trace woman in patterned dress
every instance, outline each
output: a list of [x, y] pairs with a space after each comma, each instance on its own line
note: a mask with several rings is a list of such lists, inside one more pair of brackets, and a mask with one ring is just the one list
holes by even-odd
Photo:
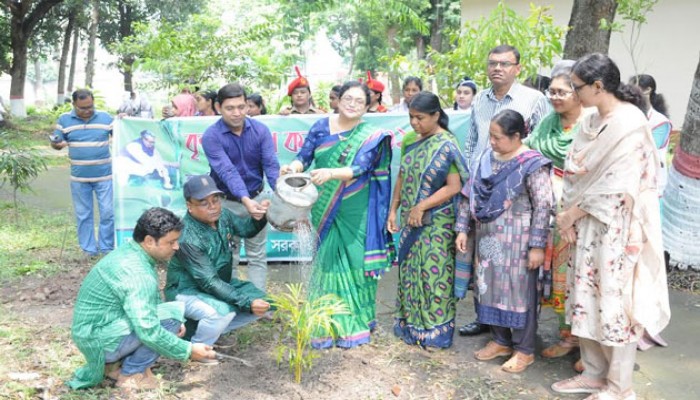
[[595, 52], [581, 58], [574, 64], [571, 82], [583, 105], [596, 108], [596, 112], [584, 117], [565, 160], [565, 175], [562, 199], [563, 211], [557, 215], [558, 230], [564, 240], [575, 245], [571, 249], [566, 297], [566, 314], [574, 335], [578, 337], [584, 368], [583, 374], [552, 384], [552, 390], [561, 393], [593, 393], [586, 399], [631, 400], [636, 398], [632, 385], [637, 343], [645, 328], [651, 335], [658, 334], [668, 323], [670, 314], [662, 245], [656, 175], [658, 156], [645, 115], [640, 109], [642, 93], [620, 82], [620, 70], [608, 56]]
[[[410, 122], [414, 131], [405, 135], [402, 144], [401, 166], [394, 191], [388, 222], [388, 230], [393, 233], [400, 231], [399, 254], [399, 280], [396, 319], [393, 332], [409, 344], [417, 344], [423, 347], [447, 348], [451, 346], [455, 327], [456, 299], [454, 292], [455, 266], [454, 230], [455, 212], [453, 198], [460, 190], [467, 177], [466, 164], [455, 138], [448, 128], [448, 117], [441, 108], [439, 98], [431, 92], [421, 92], [412, 98], [409, 111]], [[400, 207], [402, 228], [396, 219]]]
[[475, 358], [481, 361], [491, 360], [503, 356], [512, 356], [502, 366], [502, 370], [513, 373], [521, 372], [534, 362], [535, 343], [537, 327], [537, 311], [539, 302], [537, 284], [539, 270], [543, 265], [550, 222], [554, 202], [550, 176], [551, 161], [536, 151], [527, 148], [521, 141], [528, 135], [523, 116], [514, 110], [504, 110], [495, 115], [489, 127], [491, 148], [482, 153], [469, 184], [463, 189], [456, 229], [458, 233], [457, 248], [460, 252], [467, 252], [469, 218], [475, 219], [475, 289], [478, 301], [477, 308], [478, 323], [490, 325], [492, 339], [485, 347], [475, 352]]

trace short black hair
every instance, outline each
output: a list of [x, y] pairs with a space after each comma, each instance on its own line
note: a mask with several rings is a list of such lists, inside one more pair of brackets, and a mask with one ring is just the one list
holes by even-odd
[[501, 54], [511, 52], [515, 55], [516, 60], [516, 64], [519, 64], [521, 55], [517, 48], [513, 46], [505, 44], [497, 46], [490, 51], [489, 51], [488, 55], [495, 54]]
[[247, 95], [244, 87], [238, 83], [229, 83], [219, 89], [217, 96], [217, 102], [221, 105], [226, 99], [233, 98], [243, 97], [244, 101], [247, 101]]
[[75, 102], [79, 100], [83, 100], [87, 98], [95, 99], [94, 98], [93, 94], [90, 90], [86, 89], [76, 89], [72, 94], [72, 98], [73, 102]]
[[152, 236], [156, 241], [173, 231], [181, 232], [183, 228], [183, 224], [180, 219], [173, 212], [163, 208], [155, 207], [147, 210], [140, 216], [134, 229], [132, 238], [138, 243], [142, 243], [146, 236]]

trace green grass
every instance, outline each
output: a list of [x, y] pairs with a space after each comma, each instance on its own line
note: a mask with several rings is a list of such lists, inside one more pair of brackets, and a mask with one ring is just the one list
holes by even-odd
[[14, 217], [14, 212], [10, 203], [0, 201], [0, 281], [36, 274], [48, 275], [60, 271], [67, 260], [74, 260], [78, 255], [75, 225], [71, 214], [67, 212], [47, 212], [19, 205], [19, 217], [16, 223]]
[[48, 143], [48, 137], [54, 130], [56, 119], [53, 115], [47, 114], [37, 114], [21, 120], [11, 119], [7, 121], [7, 125], [0, 132], [0, 139], [5, 139], [17, 147], [23, 147], [46, 146]]

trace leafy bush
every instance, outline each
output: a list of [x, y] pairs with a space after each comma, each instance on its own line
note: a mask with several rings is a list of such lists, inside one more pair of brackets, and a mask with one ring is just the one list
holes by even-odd
[[33, 149], [20, 149], [5, 141], [0, 152], [0, 186], [4, 186], [7, 182], [12, 187], [13, 201], [15, 212], [15, 219], [17, 219], [17, 208], [18, 204], [17, 193], [19, 191], [26, 192], [31, 190], [30, 182], [37, 177], [40, 172], [47, 169], [46, 163]]

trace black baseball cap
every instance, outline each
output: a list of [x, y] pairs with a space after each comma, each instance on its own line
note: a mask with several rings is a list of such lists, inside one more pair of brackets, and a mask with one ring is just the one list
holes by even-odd
[[202, 200], [213, 194], [223, 194], [223, 192], [218, 189], [213, 179], [208, 175], [195, 175], [190, 177], [184, 185], [183, 193], [186, 200], [193, 198], [196, 200]]

